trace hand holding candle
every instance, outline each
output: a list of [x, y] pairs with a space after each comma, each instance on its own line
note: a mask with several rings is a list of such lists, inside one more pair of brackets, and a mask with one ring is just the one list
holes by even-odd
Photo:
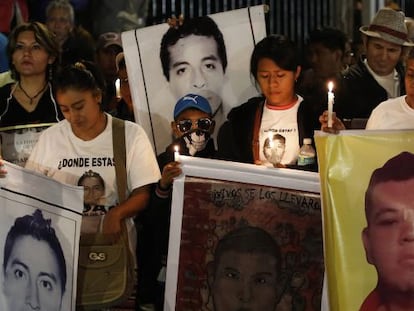
[[179, 160], [180, 156], [179, 151], [179, 147], [180, 146], [176, 145], [174, 147], [175, 152], [174, 150], [174, 161], [178, 162], [180, 159]]
[[334, 93], [332, 92], [333, 88], [333, 83], [331, 80], [328, 84], [328, 128], [332, 128], [332, 117], [333, 111], [334, 97]]

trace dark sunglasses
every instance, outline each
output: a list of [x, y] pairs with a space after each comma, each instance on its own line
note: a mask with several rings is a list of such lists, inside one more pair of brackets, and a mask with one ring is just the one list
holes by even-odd
[[213, 124], [213, 120], [209, 118], [201, 118], [197, 120], [194, 120], [186, 119], [178, 121], [176, 125], [180, 132], [184, 133], [190, 131], [193, 126], [193, 124], [195, 124], [197, 129], [203, 130], [208, 132]]

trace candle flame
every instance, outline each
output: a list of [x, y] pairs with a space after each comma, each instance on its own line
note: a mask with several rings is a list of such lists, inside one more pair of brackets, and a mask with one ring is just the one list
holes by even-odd
[[178, 152], [179, 150], [179, 149], [178, 145], [175, 145], [174, 148], [175, 152]]
[[332, 92], [333, 88], [333, 83], [331, 80], [328, 84], [328, 88], [329, 92]]

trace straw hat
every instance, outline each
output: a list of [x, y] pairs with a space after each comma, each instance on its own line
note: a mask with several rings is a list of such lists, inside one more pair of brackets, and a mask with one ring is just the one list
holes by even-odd
[[364, 34], [371, 37], [379, 38], [392, 43], [404, 46], [414, 46], [413, 42], [409, 40], [408, 35], [408, 31], [405, 22], [405, 17], [403, 13], [388, 8], [384, 8], [379, 10], [373, 19], [370, 25], [360, 27], [360, 31]]

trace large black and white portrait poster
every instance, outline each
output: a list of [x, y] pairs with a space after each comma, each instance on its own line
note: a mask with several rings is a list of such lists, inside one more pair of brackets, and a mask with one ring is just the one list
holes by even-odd
[[[192, 93], [206, 97], [211, 103], [217, 130], [224, 121], [230, 109], [243, 103], [259, 93], [252, 82], [249, 71], [250, 55], [256, 43], [266, 36], [264, 5], [257, 6], [209, 15], [213, 23], [204, 17], [190, 27], [197, 28], [195, 36], [190, 30], [186, 29], [184, 34], [176, 32], [170, 35], [166, 35], [170, 27], [167, 23], [138, 29], [122, 33], [122, 38], [134, 107], [135, 119], [143, 126], [154, 145], [157, 154], [161, 153], [171, 141], [171, 129], [170, 124], [173, 119], [173, 109], [178, 99], [187, 94]], [[221, 36], [224, 40], [216, 39]], [[165, 44], [161, 46], [162, 39]]]
[[65, 311], [74, 311], [76, 307], [76, 283], [80, 229], [83, 205], [83, 189], [80, 187], [65, 185], [16, 165], [6, 162], [7, 176], [0, 179], [0, 259], [1, 264], [0, 281], [0, 310], [9, 311], [32, 310]]

